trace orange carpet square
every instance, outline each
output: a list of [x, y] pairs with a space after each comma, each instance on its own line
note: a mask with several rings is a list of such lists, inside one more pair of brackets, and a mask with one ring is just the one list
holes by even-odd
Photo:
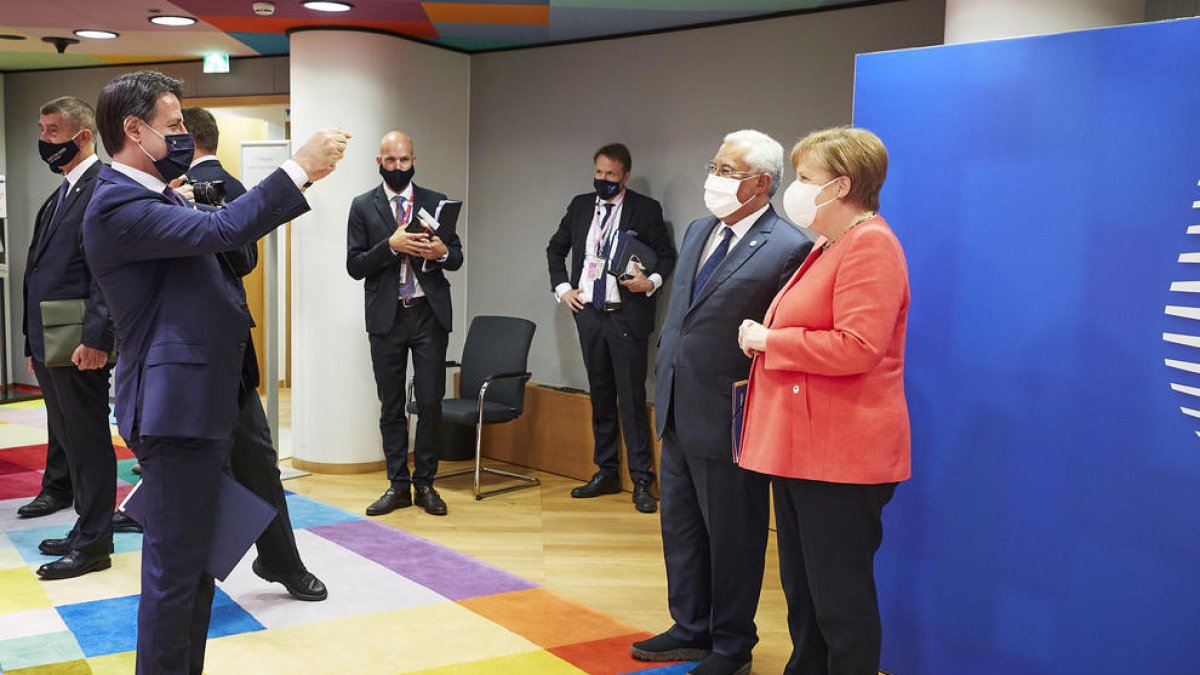
[[637, 629], [582, 605], [557, 595], [543, 588], [525, 590], [459, 600], [461, 605], [501, 625], [546, 649], [583, 642], [590, 642], [634, 634]]
[[622, 675], [662, 667], [664, 663], [638, 661], [630, 655], [631, 642], [648, 638], [652, 634], [645, 632], [637, 632], [595, 641], [565, 645], [547, 650], [553, 654], [591, 675]]

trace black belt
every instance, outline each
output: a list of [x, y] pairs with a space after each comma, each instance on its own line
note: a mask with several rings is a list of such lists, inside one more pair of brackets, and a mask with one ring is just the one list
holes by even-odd
[[401, 298], [399, 301], [402, 307], [406, 309], [416, 307], [424, 303], [426, 298], [423, 295], [406, 300]]
[[612, 312], [620, 309], [622, 305], [620, 302], [605, 302], [602, 307], [602, 311], [608, 312]]

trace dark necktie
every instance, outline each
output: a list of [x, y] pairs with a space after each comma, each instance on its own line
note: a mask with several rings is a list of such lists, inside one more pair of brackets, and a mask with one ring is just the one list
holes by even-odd
[[57, 194], [57, 196], [54, 213], [51, 220], [54, 220], [58, 216], [69, 188], [69, 182], [64, 179]]
[[722, 239], [716, 249], [712, 252], [695, 277], [692, 291], [691, 302], [694, 303], [701, 293], [705, 285], [719, 266], [728, 253], [733, 233], [732, 229], [727, 226], [723, 226]]
[[605, 211], [599, 229], [599, 237], [596, 247], [601, 248], [600, 255], [605, 261], [599, 277], [594, 281], [592, 293], [592, 304], [597, 309], [602, 309], [606, 300], [606, 280], [609, 256], [611, 245], [612, 237], [606, 237], [605, 227], [615, 205], [611, 203], [604, 204]]
[[187, 200], [179, 193], [169, 186], [168, 186], [163, 190], [163, 194], [175, 204], [186, 208], [190, 208]]
[[[415, 297], [415, 286], [411, 263], [408, 256], [404, 254], [400, 254], [402, 258], [398, 291], [398, 297], [404, 301], [408, 301]], [[396, 206], [395, 214], [397, 227], [404, 227], [409, 219], [406, 210], [406, 199], [401, 194], [393, 198]]]

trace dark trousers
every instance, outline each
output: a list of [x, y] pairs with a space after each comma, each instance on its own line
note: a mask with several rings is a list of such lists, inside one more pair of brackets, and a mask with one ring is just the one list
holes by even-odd
[[875, 675], [880, 667], [881, 629], [874, 574], [874, 557], [882, 540], [881, 512], [894, 493], [896, 484], [866, 485], [842, 484], [796, 479], [774, 478], [773, 482], [781, 578], [788, 605], [788, 623], [794, 649], [785, 671], [788, 675]]
[[137, 675], [199, 675], [202, 671], [214, 589], [214, 578], [204, 570], [211, 544], [216, 518], [216, 497], [220, 476], [229, 460], [230, 440], [191, 439], [166, 437], [140, 437], [133, 440], [133, 450], [142, 468], [140, 491], [146, 505], [142, 554], [141, 596], [139, 600], [136, 669]]
[[89, 553], [108, 553], [112, 542], [111, 520], [116, 498], [116, 462], [109, 421], [108, 395], [110, 367], [81, 372], [75, 366], [50, 368], [35, 360], [34, 369], [46, 403], [49, 436], [57, 442], [66, 457], [78, 520], [72, 532], [72, 548]]
[[[438, 321], [426, 301], [406, 309], [397, 301], [397, 314], [391, 330], [386, 333], [369, 335], [373, 370], [381, 406], [380, 427], [389, 480], [394, 488], [408, 490], [410, 485], [431, 486], [437, 470], [442, 402], [445, 395], [445, 358], [449, 335]], [[414, 372], [414, 393], [418, 410], [412, 477], [408, 465], [408, 432], [405, 408], [405, 388], [408, 352], [412, 353]]]
[[[49, 495], [62, 502], [68, 503], [73, 502], [74, 496], [69, 464], [66, 453], [61, 441], [53, 429], [48, 427], [48, 441], [46, 459], [46, 466], [42, 480], [41, 492]], [[35, 364], [35, 374], [38, 368]]]
[[766, 476], [743, 470], [730, 461], [689, 457], [682, 452], [670, 420], [664, 432], [660, 483], [662, 536], [667, 571], [669, 608], [674, 624], [668, 632], [675, 639], [694, 644], [710, 644], [715, 652], [738, 660], [748, 659], [758, 639], [754, 619], [761, 590], [769, 519], [769, 480]]
[[646, 407], [646, 386], [648, 347], [647, 338], [634, 336], [629, 330], [624, 313], [620, 309], [610, 312], [595, 309], [590, 303], [574, 315], [588, 378], [592, 407], [592, 422], [594, 438], [594, 461], [602, 473], [619, 475], [618, 435], [618, 417], [625, 439], [630, 477], [635, 483], [641, 481], [653, 482], [655, 476]]
[[278, 515], [266, 528], [256, 542], [259, 559], [268, 570], [285, 574], [298, 573], [305, 570], [296, 545], [287, 506], [286, 495], [281, 482], [277, 454], [260, 398], [254, 389], [244, 385], [239, 396], [239, 415], [236, 421], [230, 457], [232, 476], [241, 484], [276, 508]]

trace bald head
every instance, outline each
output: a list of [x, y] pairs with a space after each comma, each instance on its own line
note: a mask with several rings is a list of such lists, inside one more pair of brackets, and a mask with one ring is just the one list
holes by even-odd
[[413, 143], [411, 137], [400, 131], [394, 130], [386, 133], [382, 138], [380, 142], [380, 156], [385, 157], [390, 154], [395, 156], [404, 155], [413, 156]]

